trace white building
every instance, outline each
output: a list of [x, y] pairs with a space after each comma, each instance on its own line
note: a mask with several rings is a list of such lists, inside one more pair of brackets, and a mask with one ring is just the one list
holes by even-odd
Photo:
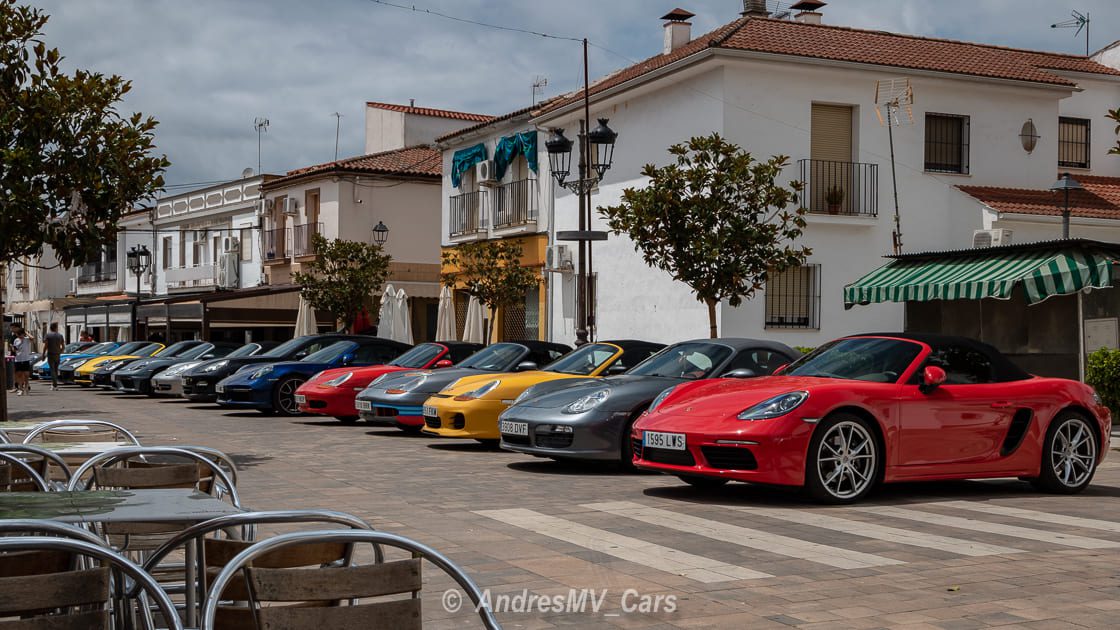
[[[617, 204], [624, 189], [646, 185], [639, 173], [644, 163], [668, 163], [667, 146], [717, 131], [764, 161], [773, 155], [791, 156], [783, 179], [807, 182], [808, 225], [802, 242], [813, 250], [806, 267], [771, 277], [763, 291], [737, 309], [722, 304], [718, 313], [721, 335], [763, 337], [811, 347], [841, 335], [870, 330], [901, 330], [904, 324], [903, 305], [889, 304], [843, 310], [842, 287], [884, 263], [881, 256], [891, 253], [894, 209], [888, 136], [875, 103], [877, 82], [887, 79], [907, 79], [915, 97], [894, 134], [903, 252], [971, 247], [975, 230], [1007, 228], [1016, 242], [1061, 236], [1056, 208], [1001, 207], [991, 189], [1016, 189], [1025, 195], [1047, 190], [1062, 170], [1078, 177], [1120, 178], [1120, 157], [1106, 154], [1115, 141], [1113, 126], [1103, 115], [1120, 100], [1120, 72], [1109, 50], [1094, 59], [818, 24], [820, 13], [804, 11], [791, 21], [771, 19], [756, 9], [712, 32], [693, 38], [685, 15], [666, 21], [663, 53], [602, 78], [591, 85], [591, 118], [607, 118], [618, 135], [613, 164], [592, 200], [596, 206]], [[707, 309], [693, 298], [688, 287], [647, 266], [626, 237], [612, 235], [606, 243], [595, 243], [597, 339], [629, 337], [668, 342], [707, 334]], [[1120, 241], [1120, 210], [1110, 198], [1103, 213], [1074, 208], [1072, 235]], [[541, 130], [562, 126], [573, 139], [582, 113], [582, 91], [546, 103], [529, 120]], [[571, 283], [551, 283], [550, 338], [564, 343], [574, 340], [574, 300]], [[553, 207], [540, 210], [556, 217], [552, 230], [577, 229], [576, 197], [556, 186]], [[844, 190], [844, 200], [832, 215], [823, 197], [832, 186]], [[595, 229], [607, 229], [596, 213]]]

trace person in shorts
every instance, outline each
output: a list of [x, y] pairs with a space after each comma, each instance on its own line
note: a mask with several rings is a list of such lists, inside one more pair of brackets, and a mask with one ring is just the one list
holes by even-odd
[[60, 361], [60, 356], [65, 345], [65, 339], [58, 331], [58, 323], [51, 323], [48, 332], [45, 337], [44, 342], [48, 365], [50, 370], [52, 386], [52, 390], [58, 391], [58, 373]]
[[24, 396], [29, 390], [29, 380], [31, 369], [31, 349], [32, 343], [30, 338], [22, 327], [17, 327], [16, 335], [12, 342], [14, 361], [14, 371], [17, 396]]

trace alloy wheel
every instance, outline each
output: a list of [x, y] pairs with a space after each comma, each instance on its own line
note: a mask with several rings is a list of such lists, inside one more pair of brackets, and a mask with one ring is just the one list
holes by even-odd
[[1092, 473], [1096, 457], [1096, 445], [1092, 431], [1081, 417], [1071, 417], [1064, 420], [1056, 430], [1050, 451], [1051, 466], [1057, 481], [1067, 487], [1073, 488], [1082, 485]]
[[843, 421], [830, 427], [820, 443], [817, 455], [817, 471], [821, 484], [828, 493], [838, 499], [849, 499], [862, 493], [874, 480], [877, 467], [876, 450], [873, 436], [861, 424], [850, 421]]
[[297, 415], [299, 412], [297, 403], [295, 401], [295, 392], [304, 382], [298, 379], [289, 379], [279, 384], [278, 399], [283, 414], [290, 415]]

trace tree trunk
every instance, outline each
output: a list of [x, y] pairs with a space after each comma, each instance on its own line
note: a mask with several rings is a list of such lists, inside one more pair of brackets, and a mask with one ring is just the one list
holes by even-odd
[[705, 302], [707, 306], [710, 326], [710, 337], [714, 339], [718, 337], [718, 326], [716, 316], [716, 307], [718, 303], [715, 299], [706, 299]]

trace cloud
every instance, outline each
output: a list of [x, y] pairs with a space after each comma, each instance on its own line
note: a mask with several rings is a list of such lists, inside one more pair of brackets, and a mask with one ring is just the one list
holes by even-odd
[[[336, 111], [341, 113], [340, 158], [363, 152], [364, 101], [376, 100], [497, 114], [529, 105], [533, 76], [548, 76], [546, 97], [575, 88], [583, 81], [580, 43], [489, 29], [362, 0], [311, 2], [304, 0], [40, 0], [34, 3], [51, 15], [45, 39], [66, 56], [66, 65], [122, 75], [134, 83], [124, 109], [143, 112], [161, 121], [156, 140], [173, 164], [165, 179], [172, 184], [237, 178], [245, 167], [257, 168], [257, 139], [253, 119], [262, 115], [272, 122], [261, 140], [264, 171], [280, 172], [333, 159]], [[1077, 0], [1076, 5], [1050, 0], [833, 0], [824, 10], [826, 23], [1075, 53], [1083, 51], [1083, 39], [1075, 39], [1071, 30], [1049, 29], [1049, 24], [1067, 18], [1072, 7], [1091, 12], [1093, 33], [1120, 32], [1120, 4], [1109, 0]], [[591, 79], [660, 51], [661, 29], [658, 17], [678, 5], [697, 13], [692, 32], [700, 34], [739, 16], [740, 0], [569, 0], [564, 3], [482, 0], [397, 0], [471, 19], [592, 40]], [[1096, 34], [1093, 49], [1109, 43]]]

